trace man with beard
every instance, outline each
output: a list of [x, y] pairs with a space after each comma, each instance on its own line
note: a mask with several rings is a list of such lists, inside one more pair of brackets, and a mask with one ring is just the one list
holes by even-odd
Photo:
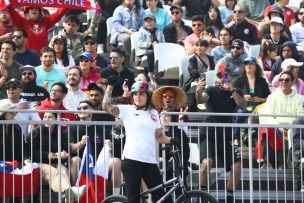
[[0, 42], [2, 42], [7, 39], [11, 39], [12, 35], [12, 33], [14, 26], [11, 20], [10, 14], [8, 13], [6, 9], [2, 9], [4, 10], [0, 10]]
[[292, 35], [292, 38], [293, 42], [300, 46], [304, 47], [304, 15], [304, 6], [300, 7], [298, 13], [298, 19], [301, 21], [291, 26], [290, 27], [290, 31]]
[[54, 67], [55, 54], [53, 49], [49, 47], [43, 47], [41, 50], [40, 55], [41, 65], [37, 67], [36, 68], [37, 77], [36, 80], [37, 85], [41, 86], [45, 88], [50, 92], [51, 87], [52, 87], [54, 83], [61, 82], [66, 83], [66, 79], [65, 74]]
[[77, 107], [81, 101], [86, 100], [88, 99], [88, 95], [79, 88], [79, 84], [81, 80], [82, 74], [81, 70], [76, 66], [74, 66], [69, 69], [67, 77], [67, 86], [68, 90], [67, 94], [63, 100], [63, 104], [66, 109], [71, 110], [77, 110]]
[[6, 90], [4, 85], [6, 81], [7, 81], [13, 78], [20, 80], [21, 78], [21, 73], [19, 69], [22, 65], [18, 63], [13, 60], [13, 56], [15, 55], [16, 49], [16, 44], [11, 40], [5, 40], [1, 45], [1, 54], [2, 58], [0, 62], [0, 90], [4, 93], [6, 93]]
[[27, 65], [38, 66], [40, 65], [40, 60], [39, 56], [37, 52], [31, 49], [27, 49], [25, 45], [28, 37], [27, 32], [26, 34], [25, 30], [18, 28], [16, 28], [13, 33], [12, 40], [15, 42], [16, 46], [16, 54], [15, 54], [13, 59], [19, 63], [23, 65]]
[[50, 96], [48, 91], [44, 88], [40, 86], [36, 85], [36, 74], [35, 67], [30, 65], [26, 65], [22, 67], [21, 66], [20, 70], [22, 74], [21, 79], [21, 84], [22, 88], [21, 97], [25, 100], [29, 102], [39, 102], [49, 97]]

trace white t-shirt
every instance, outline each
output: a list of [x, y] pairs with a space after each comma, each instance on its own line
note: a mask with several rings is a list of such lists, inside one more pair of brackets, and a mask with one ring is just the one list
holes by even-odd
[[120, 111], [119, 118], [122, 118], [126, 132], [126, 141], [125, 146], [123, 152], [122, 159], [129, 159], [143, 162], [148, 163], [156, 163], [156, 155], [155, 150], [156, 142], [155, 133], [156, 129], [161, 128], [158, 112], [154, 109], [149, 111], [136, 110], [136, 107], [132, 105], [117, 105]]
[[297, 23], [289, 27], [292, 37], [292, 41], [298, 45], [304, 42], [304, 28], [301, 24], [300, 22]]

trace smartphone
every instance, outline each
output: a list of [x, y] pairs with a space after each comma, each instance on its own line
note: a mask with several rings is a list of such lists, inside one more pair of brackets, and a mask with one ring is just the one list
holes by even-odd
[[228, 79], [226, 73], [223, 77], [223, 80], [224, 84], [228, 82]]
[[205, 81], [206, 79], [206, 73], [204, 72], [200, 74], [199, 80], [201, 80]]

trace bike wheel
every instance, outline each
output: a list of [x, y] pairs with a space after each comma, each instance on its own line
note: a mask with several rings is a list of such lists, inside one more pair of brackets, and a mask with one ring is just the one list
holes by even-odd
[[125, 203], [127, 202], [127, 198], [125, 196], [117, 195], [114, 195], [110, 196], [104, 199], [103, 203], [110, 203], [114, 202], [121, 203]]
[[199, 190], [190, 190], [192, 191], [187, 191], [186, 193], [181, 195], [177, 198], [176, 203], [218, 203], [218, 201], [210, 194], [206, 192]]

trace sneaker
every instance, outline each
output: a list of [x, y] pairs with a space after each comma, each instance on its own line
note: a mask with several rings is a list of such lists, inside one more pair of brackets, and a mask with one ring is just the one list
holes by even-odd
[[75, 200], [77, 201], [82, 195], [86, 189], [86, 185], [82, 185], [84, 186], [76, 187], [74, 186], [70, 189], [73, 191], [73, 195], [74, 199]]

